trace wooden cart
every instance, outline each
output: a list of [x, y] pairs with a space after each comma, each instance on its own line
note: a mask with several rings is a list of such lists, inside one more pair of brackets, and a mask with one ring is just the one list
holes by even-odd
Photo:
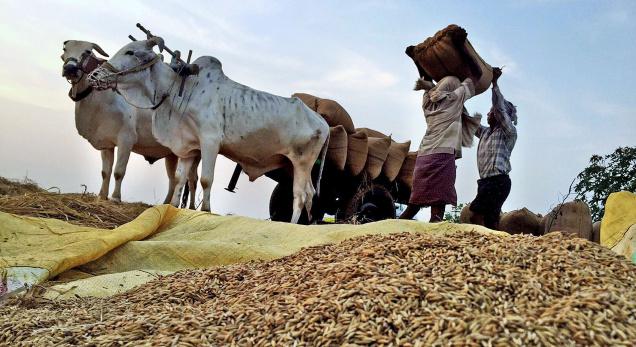
[[[305, 210], [300, 218], [300, 223], [307, 224], [314, 221], [322, 221], [325, 214], [333, 215], [337, 223], [347, 222], [364, 223], [388, 219], [396, 218], [396, 210], [399, 204], [407, 204], [411, 190], [407, 180], [402, 179], [391, 182], [383, 175], [371, 180], [365, 171], [355, 177], [345, 170], [340, 170], [327, 160], [324, 167], [320, 184], [320, 195], [314, 198], [312, 210], [312, 221], [308, 220]], [[289, 222], [292, 215], [293, 196], [292, 191], [292, 171], [282, 168], [270, 172], [265, 175], [278, 183], [271, 194], [269, 205], [270, 220]], [[229, 185], [226, 189], [233, 192], [242, 169], [237, 165]], [[319, 161], [314, 165], [312, 176], [315, 184], [317, 180], [320, 165]], [[414, 151], [408, 154], [413, 162], [405, 165], [414, 165]]]

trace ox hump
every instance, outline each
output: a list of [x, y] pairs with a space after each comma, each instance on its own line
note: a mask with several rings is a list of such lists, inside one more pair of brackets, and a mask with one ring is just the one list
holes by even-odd
[[211, 70], [218, 70], [222, 71], [222, 64], [217, 58], [210, 56], [202, 56], [198, 58], [193, 62], [193, 63], [198, 65], [200, 69]]

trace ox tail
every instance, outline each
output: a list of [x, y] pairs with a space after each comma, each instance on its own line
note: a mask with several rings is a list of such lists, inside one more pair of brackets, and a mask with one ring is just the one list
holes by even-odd
[[327, 137], [323, 146], [320, 153], [320, 165], [317, 182], [316, 185], [316, 196], [319, 197], [320, 195], [321, 180], [324, 167], [330, 138], [330, 134], [331, 133], [327, 132]]
[[184, 209], [188, 207], [188, 200], [190, 192], [189, 189], [189, 182], [185, 182], [187, 183], [184, 185], [183, 193], [182, 197], [181, 204], [180, 208]]

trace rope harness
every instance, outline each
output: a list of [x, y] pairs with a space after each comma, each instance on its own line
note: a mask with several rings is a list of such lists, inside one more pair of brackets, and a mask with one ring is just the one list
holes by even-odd
[[99, 90], [111, 89], [121, 96], [128, 104], [136, 108], [143, 109], [148, 109], [155, 110], [161, 106], [170, 93], [174, 84], [169, 88], [168, 92], [163, 94], [160, 101], [157, 104], [148, 106], [142, 106], [136, 105], [129, 101], [117, 88], [119, 77], [130, 74], [142, 71], [161, 61], [161, 56], [156, 54], [153, 59], [139, 65], [120, 71], [108, 62], [107, 61], [88, 75], [88, 82]]
[[73, 88], [70, 89], [68, 94], [69, 98], [75, 102], [78, 102], [82, 100], [92, 93], [93, 89], [92, 86], [89, 85], [86, 89], [81, 92], [77, 93], [73, 96]]
[[63, 66], [65, 66], [71, 62], [74, 62], [81, 74], [80, 78], [76, 82], [71, 81], [68, 77], [66, 77], [67, 81], [72, 85], [68, 93], [69, 98], [75, 102], [81, 101], [92, 93], [93, 88], [90, 84], [87, 88], [82, 91], [78, 93], [74, 93], [73, 89], [86, 75], [90, 73], [101, 65], [105, 63], [105, 60], [101, 60], [96, 57], [92, 54], [82, 54], [79, 61], [75, 57], [70, 57], [65, 60]]
[[111, 89], [116, 90], [117, 87], [118, 77], [141, 71], [150, 67], [162, 59], [156, 54], [155, 57], [147, 62], [141, 64], [122, 71], [120, 71], [108, 62], [103, 63], [100, 67], [89, 74], [88, 79], [89, 83], [98, 89], [101, 90]]

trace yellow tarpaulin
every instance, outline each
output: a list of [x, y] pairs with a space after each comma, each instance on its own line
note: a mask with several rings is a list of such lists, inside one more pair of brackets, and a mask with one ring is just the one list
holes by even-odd
[[605, 205], [605, 212], [601, 224], [600, 241], [602, 245], [626, 257], [636, 263], [636, 194], [624, 191], [610, 194]]
[[[0, 272], [4, 268], [5, 273], [17, 268], [46, 270], [35, 281], [53, 277], [67, 270], [75, 268], [91, 276], [113, 274], [106, 282], [113, 282], [113, 278], [128, 278], [127, 283], [151, 278], [134, 271], [142, 271], [146, 273], [164, 273], [189, 268], [198, 268], [257, 260], [270, 260], [292, 254], [305, 247], [334, 243], [357, 236], [406, 232], [441, 234], [474, 230], [480, 232], [508, 235], [478, 226], [447, 223], [432, 224], [413, 221], [391, 220], [361, 225], [340, 224], [303, 226], [236, 216], [222, 216], [188, 210], [179, 210], [166, 204], [148, 209], [132, 222], [112, 230], [81, 227], [51, 219], [22, 217], [0, 212]], [[92, 278], [85, 278], [72, 282], [77, 286], [82, 283], [86, 284]]]
[[177, 210], [166, 206], [159, 206], [148, 209], [133, 221], [113, 230], [109, 230], [78, 226], [54, 219], [28, 217], [18, 216], [0, 212], [0, 267], [29, 267], [46, 269], [51, 277], [64, 271], [97, 259], [113, 249], [129, 241], [144, 239], [156, 232], [161, 225], [173, 218]]

